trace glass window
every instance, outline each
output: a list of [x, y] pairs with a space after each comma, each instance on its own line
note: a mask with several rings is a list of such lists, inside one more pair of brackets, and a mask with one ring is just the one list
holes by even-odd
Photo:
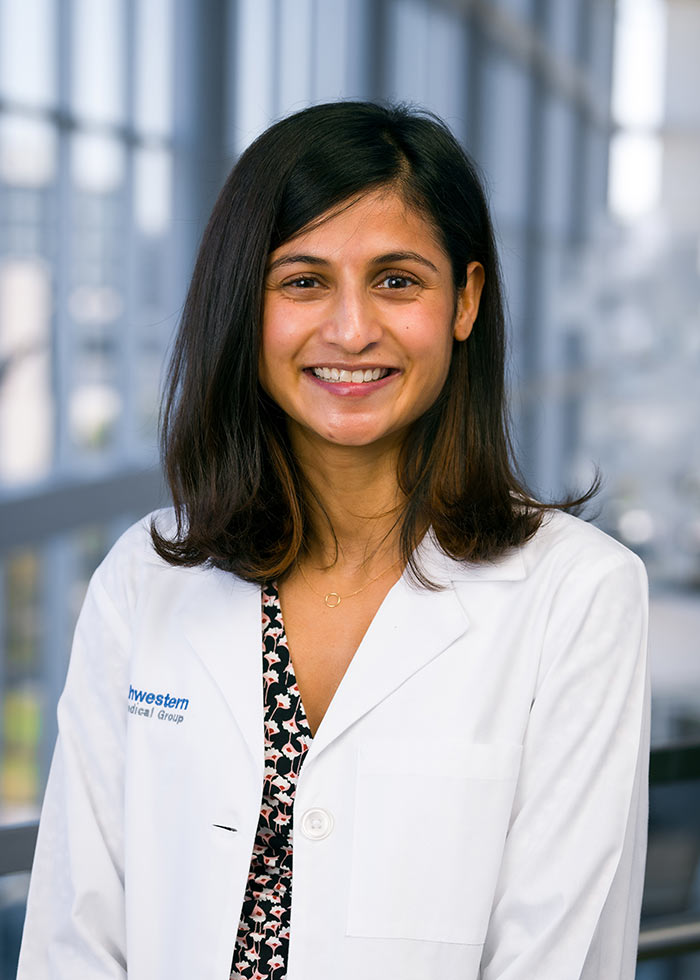
[[418, 102], [425, 100], [428, 84], [429, 63], [425, 40], [428, 34], [428, 7], [422, 0], [390, 0], [387, 22], [392, 28], [389, 35], [390, 97], [396, 99], [414, 100]]
[[56, 734], [55, 706], [64, 682], [74, 625], [91, 575], [125, 525], [131, 522], [132, 515], [125, 515], [108, 525], [87, 526], [69, 534], [53, 536], [40, 547], [19, 549], [5, 555], [1, 564], [0, 621], [4, 623], [3, 658], [0, 673], [0, 716], [2, 720], [0, 762], [0, 824], [15, 823], [35, 818], [38, 814]]
[[572, 195], [573, 188], [574, 108], [562, 98], [550, 94], [546, 99], [544, 109], [544, 137], [541, 153], [543, 204], [542, 220], [546, 228], [559, 235], [565, 236], [569, 234], [573, 212]]
[[458, 136], [463, 135], [467, 77], [465, 27], [463, 19], [457, 11], [444, 9], [424, 0], [392, 0], [387, 19], [390, 29], [391, 98], [414, 101], [439, 113], [452, 127]]
[[280, 17], [279, 26], [279, 89], [277, 96], [281, 112], [286, 113], [302, 108], [312, 100], [314, 42], [313, 21], [314, 5], [312, 0], [295, 0], [294, 4], [281, 4], [279, 8]]
[[135, 106], [135, 126], [141, 132], [165, 136], [171, 132], [173, 109], [173, 0], [139, 0], [135, 7], [136, 23]]
[[0, 362], [2, 369], [0, 380], [0, 483], [15, 485], [33, 482], [47, 476], [53, 461], [53, 441], [54, 409], [51, 376], [51, 343], [50, 330], [52, 311], [50, 271], [47, 263], [37, 257], [18, 259], [0, 257]]
[[159, 148], [143, 148], [136, 151], [134, 182], [135, 195], [134, 200], [134, 214], [136, 226], [139, 233], [148, 237], [160, 237], [168, 231], [172, 217], [172, 175], [171, 154], [167, 149]]
[[71, 102], [73, 110], [79, 117], [100, 122], [117, 124], [124, 121], [126, 93], [125, 82], [125, 15], [126, 5], [120, 0], [72, 0], [72, 35], [73, 53], [71, 63]]
[[[546, 30], [554, 53], [575, 61], [578, 56], [583, 40], [580, 35], [582, 20], [581, 14], [582, 0], [569, 0], [565, 3], [550, 0], [546, 10]], [[588, 4], [588, 0], [582, 1]]]
[[[174, 276], [172, 101], [174, 28], [171, 0], [62, 0], [59, 39], [58, 0], [0, 0], [0, 433], [0, 505], [17, 513], [12, 550], [0, 553], [0, 823], [29, 819], [37, 815], [56, 731], [55, 705], [64, 681], [72, 630], [90, 573], [120, 531], [137, 516], [112, 512], [122, 504], [105, 503], [104, 523], [83, 528], [67, 494], [56, 508], [57, 528], [37, 533], [28, 494], [51, 501], [63, 481], [122, 479], [125, 470], [156, 463], [155, 426], [159, 380], [181, 287]], [[59, 102], [59, 77], [68, 81], [69, 115], [44, 111]], [[132, 95], [135, 129], [127, 112]], [[145, 500], [141, 513], [157, 502]], [[59, 65], [59, 54], [71, 59]]]
[[42, 120], [15, 114], [0, 115], [0, 181], [7, 186], [33, 188], [45, 187], [53, 181], [56, 173], [57, 151], [55, 132], [48, 123]]
[[528, 159], [531, 138], [530, 107], [532, 95], [532, 81], [523, 66], [492, 48], [486, 56], [480, 97], [483, 122], [479, 162], [484, 166], [492, 192], [492, 204], [499, 226], [510, 224], [523, 225], [528, 207]]
[[29, 105], [46, 105], [56, 100], [56, 63], [55, 54], [56, 0], [3, 0], [0, 4], [0, 94], [9, 101]]
[[0, 791], [0, 822], [18, 822], [36, 816], [40, 784], [39, 756], [42, 706], [41, 673], [41, 562], [37, 550], [26, 549], [7, 556], [2, 567], [4, 638], [4, 658], [2, 668], [2, 759]]
[[280, 6], [274, 4], [272, 0], [241, 0], [236, 4], [237, 14], [237, 39], [236, 56], [234, 149], [239, 154], [258, 135], [266, 128], [276, 113], [275, 98], [277, 88], [275, 81], [279, 65], [273, 41], [278, 25], [275, 19], [275, 11]]
[[324, 3], [316, 3], [313, 22], [315, 31], [316, 76], [313, 96], [315, 101], [323, 102], [339, 98], [345, 94], [348, 56], [347, 42], [348, 28], [347, 23], [353, 12], [348, 7], [347, 0], [324, 0]]

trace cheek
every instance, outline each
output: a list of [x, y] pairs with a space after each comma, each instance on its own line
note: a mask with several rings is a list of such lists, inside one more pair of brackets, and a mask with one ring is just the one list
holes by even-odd
[[267, 311], [262, 320], [259, 363], [259, 373], [261, 382], [265, 388], [265, 379], [269, 379], [273, 371], [277, 373], [290, 353], [290, 333], [283, 317]]
[[419, 364], [426, 383], [440, 384], [446, 377], [449, 370], [454, 342], [451, 325], [443, 325], [436, 329], [434, 321], [415, 338], [412, 351], [415, 362]]

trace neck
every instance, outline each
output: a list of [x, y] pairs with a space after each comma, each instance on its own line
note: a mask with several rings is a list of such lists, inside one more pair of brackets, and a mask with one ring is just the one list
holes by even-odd
[[322, 449], [301, 433], [292, 438], [296, 458], [313, 493], [310, 499], [313, 533], [308, 550], [308, 561], [320, 567], [336, 564], [343, 567], [373, 570], [399, 558], [399, 530], [397, 522], [403, 503], [396, 476], [399, 446], [382, 443], [359, 447], [324, 445]]

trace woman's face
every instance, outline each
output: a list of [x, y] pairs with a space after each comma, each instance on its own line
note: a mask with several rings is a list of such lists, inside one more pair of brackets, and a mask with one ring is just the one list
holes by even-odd
[[456, 296], [450, 260], [439, 243], [432, 225], [395, 193], [386, 189], [369, 193], [276, 249], [270, 256], [265, 287], [259, 379], [265, 391], [287, 413], [292, 444], [299, 435], [322, 447], [329, 444], [359, 447], [381, 442], [400, 443], [409, 426], [433, 404], [446, 381], [454, 340], [466, 341], [476, 317], [483, 280], [483, 268], [477, 262], [469, 265], [467, 284]]

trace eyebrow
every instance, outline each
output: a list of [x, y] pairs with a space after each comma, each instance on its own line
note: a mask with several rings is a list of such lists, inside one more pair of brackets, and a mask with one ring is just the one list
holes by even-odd
[[[392, 264], [408, 260], [414, 261], [439, 274], [439, 269], [429, 260], [418, 253], [411, 251], [398, 251], [383, 254], [372, 259], [372, 265]], [[306, 254], [294, 254], [283, 256], [273, 261], [268, 267], [268, 272], [284, 266], [302, 264], [328, 267], [331, 263], [326, 259], [317, 256]]]
[[268, 267], [268, 271], [272, 271], [282, 266], [299, 264], [327, 266], [331, 263], [320, 257], [307, 254], [295, 254], [293, 255], [283, 256], [270, 263]]

